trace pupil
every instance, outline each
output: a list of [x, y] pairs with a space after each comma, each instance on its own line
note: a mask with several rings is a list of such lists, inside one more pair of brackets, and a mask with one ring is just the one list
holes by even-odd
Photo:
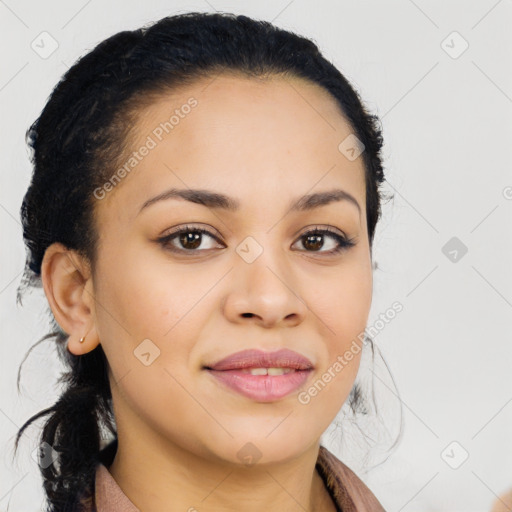
[[[201, 234], [197, 233], [188, 232], [181, 235], [180, 240], [183, 246], [190, 249], [194, 249], [200, 246], [200, 242]], [[192, 247], [191, 247], [187, 245], [189, 242], [193, 242]]]
[[322, 238], [322, 235], [308, 235], [308, 238], [307, 236], [305, 244], [307, 248], [307, 244], [308, 245], [310, 240], [312, 240], [313, 241], [314, 249], [318, 249], [321, 248], [322, 244], [321, 242]]

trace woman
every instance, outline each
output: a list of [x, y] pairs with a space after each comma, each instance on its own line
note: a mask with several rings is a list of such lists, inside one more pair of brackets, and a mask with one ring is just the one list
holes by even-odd
[[53, 316], [54, 336], [69, 371], [60, 379], [68, 385], [57, 403], [25, 422], [17, 437], [39, 416], [50, 414], [42, 432], [41, 469], [50, 510], [145, 511], [176, 510], [241, 510], [384, 511], [376, 497], [352, 471], [320, 444], [320, 438], [347, 399], [355, 409], [362, 399], [355, 385], [372, 297], [372, 245], [376, 224], [381, 214], [379, 186], [384, 179], [380, 155], [382, 140], [375, 117], [368, 114], [352, 87], [311, 41], [263, 22], [227, 14], [188, 13], [163, 19], [151, 26], [114, 35], [79, 60], [63, 77], [27, 136], [33, 151], [34, 173], [21, 209], [27, 253], [26, 283], [41, 281]]

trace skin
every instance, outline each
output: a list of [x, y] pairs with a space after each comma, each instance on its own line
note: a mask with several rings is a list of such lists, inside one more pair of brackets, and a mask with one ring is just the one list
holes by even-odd
[[509, 512], [512, 508], [512, 488], [509, 491], [503, 494], [494, 501], [491, 512]]
[[[258, 80], [223, 74], [162, 96], [140, 112], [131, 149], [139, 148], [154, 129], [192, 96], [199, 103], [104, 199], [97, 201], [96, 220], [101, 234], [95, 271], [77, 253], [55, 243], [46, 250], [42, 273], [44, 289], [57, 321], [69, 336], [68, 350], [77, 355], [91, 351], [101, 342], [109, 363], [119, 447], [109, 471], [132, 502], [144, 511], [178, 510], [183, 511], [271, 511], [336, 510], [315, 467], [321, 437], [347, 399], [359, 369], [360, 352], [307, 404], [299, 403], [296, 392], [271, 403], [253, 401], [220, 384], [203, 367], [242, 349], [257, 348], [268, 352], [287, 347], [309, 358], [316, 367], [302, 390], [307, 390], [351, 345], [365, 329], [372, 300], [372, 265], [366, 222], [364, 169], [361, 156], [350, 162], [337, 147], [353, 131], [328, 93], [318, 86], [299, 79]], [[160, 201], [139, 212], [143, 202], [172, 187], [210, 189], [240, 200], [240, 211], [233, 212], [218, 210], [180, 199]], [[196, 253], [177, 254], [154, 240], [186, 224], [208, 229], [222, 241], [204, 235]], [[288, 203], [298, 196], [339, 187], [356, 197], [362, 212], [348, 201], [334, 202], [306, 212], [286, 212]], [[328, 226], [354, 240], [356, 246], [329, 256], [337, 241], [326, 235], [321, 246], [308, 245], [303, 232]], [[144, 339], [150, 339], [161, 354], [147, 367], [133, 353]], [[264, 251], [249, 264], [235, 250], [250, 235]], [[262, 455], [252, 466], [246, 466], [236, 453], [250, 441]], [[190, 243], [184, 247], [177, 236], [171, 244], [185, 252]]]

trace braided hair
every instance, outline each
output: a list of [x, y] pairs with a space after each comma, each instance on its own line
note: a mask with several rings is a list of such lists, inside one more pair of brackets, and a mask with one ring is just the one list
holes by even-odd
[[[262, 21], [257, 21], [243, 15], [190, 12], [164, 18], [150, 25], [131, 31], [122, 31], [104, 40], [71, 67], [55, 87], [40, 115], [27, 130], [26, 139], [31, 151], [33, 174], [20, 211], [27, 254], [23, 277], [18, 291], [17, 302], [28, 287], [41, 287], [41, 265], [46, 249], [57, 241], [84, 256], [94, 270], [98, 233], [94, 220], [95, 190], [107, 181], [127, 151], [137, 113], [159, 96], [201, 78], [226, 71], [239, 72], [246, 76], [259, 77], [272, 74], [304, 78], [328, 90], [366, 149], [362, 154], [365, 169], [367, 228], [371, 248], [376, 225], [381, 215], [381, 185], [384, 179], [381, 157], [382, 138], [377, 117], [368, 113], [356, 92], [337, 68], [322, 56], [315, 42]], [[16, 450], [21, 435], [32, 422], [43, 416], [48, 416], [41, 433], [41, 447], [51, 447], [56, 453], [52, 464], [39, 464], [47, 500], [47, 512], [78, 511], [81, 498], [93, 496], [95, 467], [108, 456], [104, 442], [110, 438], [110, 458], [115, 449], [116, 431], [108, 373], [108, 362], [100, 344], [89, 353], [77, 357], [66, 349], [67, 335], [56, 322], [50, 309], [49, 316], [53, 330], [37, 343], [54, 337], [59, 356], [67, 369], [58, 380], [65, 385], [62, 394], [54, 405], [29, 418], [16, 434]], [[356, 384], [348, 400], [353, 411], [364, 410], [364, 396]]]

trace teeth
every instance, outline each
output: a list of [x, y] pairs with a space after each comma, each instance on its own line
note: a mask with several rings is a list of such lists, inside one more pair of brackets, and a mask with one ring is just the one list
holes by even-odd
[[267, 368], [253, 368], [249, 370], [249, 371], [251, 375], [267, 375]]
[[245, 373], [249, 373], [252, 375], [266, 375], [277, 376], [286, 374], [296, 370], [289, 368], [252, 368], [244, 370]]
[[267, 372], [269, 376], [270, 375], [282, 375], [291, 371], [291, 369], [287, 368], [288, 369], [282, 368], [268, 368]]

